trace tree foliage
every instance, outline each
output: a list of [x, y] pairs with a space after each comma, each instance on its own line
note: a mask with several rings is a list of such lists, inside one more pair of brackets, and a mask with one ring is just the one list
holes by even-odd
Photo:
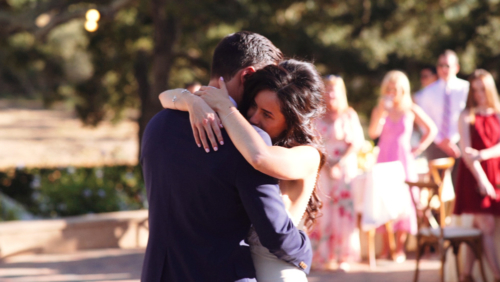
[[[95, 125], [105, 117], [120, 118], [122, 110], [130, 107], [140, 109], [141, 115], [138, 119], [142, 131], [148, 120], [160, 109], [157, 96], [163, 89], [177, 87], [193, 80], [208, 82], [211, 55], [218, 41], [229, 33], [241, 30], [249, 30], [263, 34], [272, 40], [287, 56], [313, 60], [323, 74], [339, 74], [345, 79], [351, 104], [362, 114], [368, 114], [376, 100], [381, 79], [388, 70], [400, 69], [408, 73], [414, 91], [418, 89], [418, 72], [422, 66], [435, 63], [439, 53], [448, 48], [457, 51], [461, 60], [461, 77], [479, 67], [486, 68], [497, 77], [500, 63], [500, 0], [348, 0], [256, 1], [242, 0], [203, 1], [187, 0], [65, 0], [0, 0], [0, 95], [22, 95], [42, 98], [48, 103], [53, 100], [64, 99], [73, 101], [78, 114], [85, 123]], [[97, 8], [102, 15], [97, 32], [89, 33], [83, 29], [84, 14], [88, 8]], [[51, 21], [43, 27], [37, 26], [37, 22], [43, 14], [51, 16]]]

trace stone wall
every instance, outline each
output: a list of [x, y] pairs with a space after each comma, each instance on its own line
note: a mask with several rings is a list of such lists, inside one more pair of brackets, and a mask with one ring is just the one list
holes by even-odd
[[72, 217], [61, 219], [18, 221], [0, 223], [0, 259], [17, 254], [29, 252], [36, 253], [67, 253], [87, 249], [112, 248], [146, 248], [148, 236], [148, 210], [138, 211], [127, 211]]

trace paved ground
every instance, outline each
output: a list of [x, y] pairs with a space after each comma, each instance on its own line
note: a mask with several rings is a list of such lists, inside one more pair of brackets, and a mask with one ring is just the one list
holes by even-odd
[[[101, 250], [83, 251], [72, 254], [58, 254], [20, 255], [5, 259], [0, 264], [0, 281], [5, 282], [80, 281], [139, 282], [144, 250], [133, 250], [105, 249]], [[338, 282], [342, 281], [357, 282], [396, 282], [412, 281], [415, 264], [414, 259], [410, 259], [406, 262], [401, 264], [385, 260], [378, 260], [376, 269], [371, 271], [367, 264], [355, 264], [351, 266], [351, 271], [347, 273], [341, 272], [313, 272], [309, 277], [309, 282]], [[420, 281], [431, 282], [439, 280], [439, 261], [435, 259], [427, 259], [422, 262]]]

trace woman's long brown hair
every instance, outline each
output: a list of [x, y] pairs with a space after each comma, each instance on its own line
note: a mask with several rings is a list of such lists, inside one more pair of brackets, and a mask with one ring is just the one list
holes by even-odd
[[475, 124], [475, 108], [477, 107], [477, 103], [475, 99], [472, 85], [475, 80], [481, 80], [484, 84], [487, 102], [489, 107], [493, 108], [496, 113], [500, 113], [500, 102], [498, 96], [498, 92], [496, 87], [495, 82], [491, 74], [487, 71], [483, 69], [476, 69], [469, 77], [469, 91], [467, 99], [465, 108], [469, 110], [469, 115], [471, 124]]
[[[325, 161], [325, 156], [323, 147], [321, 141], [316, 133], [315, 124], [316, 119], [322, 116], [325, 110], [324, 101], [322, 97], [324, 86], [321, 76], [317, 72], [314, 66], [310, 63], [291, 59], [282, 62], [278, 66], [274, 65], [267, 66], [251, 75], [245, 82], [244, 87], [244, 97], [239, 109], [241, 113], [245, 114], [253, 106], [256, 95], [263, 90], [269, 90], [275, 92], [280, 102], [280, 107], [286, 121], [287, 128], [277, 139], [274, 145], [282, 146], [288, 148], [304, 145], [308, 145], [317, 149], [320, 155], [320, 164], [318, 168], [318, 174]], [[309, 231], [321, 213], [322, 203], [317, 191], [318, 186], [317, 182], [318, 178], [316, 175], [316, 183], [313, 192], [306, 209], [305, 226]]]

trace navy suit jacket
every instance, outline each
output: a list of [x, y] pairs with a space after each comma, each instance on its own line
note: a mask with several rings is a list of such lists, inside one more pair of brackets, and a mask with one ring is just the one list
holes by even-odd
[[150, 121], [143, 135], [141, 153], [141, 160], [149, 204], [149, 239], [146, 251], [142, 274], [142, 282], [171, 281], [254, 281], [255, 273], [248, 246], [241, 243], [247, 236], [252, 223], [263, 245], [279, 258], [297, 266], [308, 273], [312, 257], [312, 252], [309, 240], [303, 232], [296, 229], [287, 214], [279, 193], [279, 189], [277, 180], [259, 172], [249, 165], [233, 144], [224, 129], [223, 134], [225, 145], [219, 147], [219, 151], [208, 153], [196, 146], [193, 136], [188, 113], [172, 110], [163, 110]]

